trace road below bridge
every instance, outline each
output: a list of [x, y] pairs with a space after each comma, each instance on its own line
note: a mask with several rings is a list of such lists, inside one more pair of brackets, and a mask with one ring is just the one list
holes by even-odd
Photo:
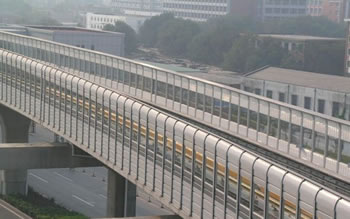
[[[54, 198], [56, 202], [64, 207], [81, 213], [89, 217], [106, 217], [107, 177], [107, 169], [103, 167], [97, 167], [95, 168], [56, 169], [32, 170], [28, 171], [28, 186], [32, 187], [37, 192], [48, 198]], [[149, 196], [138, 189], [137, 207], [136, 210], [136, 216], [171, 215], [170, 211], [162, 208], [158, 202], [152, 199], [149, 200]], [[29, 139], [30, 142], [35, 142], [54, 141], [54, 134], [45, 129], [37, 125], [35, 132], [30, 134]]]

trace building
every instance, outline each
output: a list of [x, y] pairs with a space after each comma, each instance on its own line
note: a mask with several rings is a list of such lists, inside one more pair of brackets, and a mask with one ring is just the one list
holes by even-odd
[[228, 14], [231, 12], [231, 0], [188, 0], [184, 1], [174, 0], [164, 0], [163, 9], [164, 12], [173, 13], [176, 17], [180, 17], [186, 19], [190, 19], [196, 21], [206, 21], [207, 19], [216, 17]]
[[328, 17], [331, 20], [338, 23], [343, 21], [344, 19], [344, 15], [345, 1], [343, 0], [324, 0], [322, 6], [322, 11], [321, 15], [324, 16]]
[[323, 11], [323, 2], [326, 0], [308, 0], [307, 10], [307, 14], [311, 16], [321, 16]]
[[[131, 12], [131, 14], [124, 14], [120, 15], [108, 14], [94, 13], [90, 13], [90, 12], [86, 14], [86, 27], [87, 29], [96, 30], [103, 30], [104, 26], [108, 24], [115, 24], [115, 22], [120, 21], [124, 22], [130, 26], [137, 32], [138, 32], [139, 28], [143, 25], [144, 21], [150, 17], [149, 13], [143, 16], [139, 14], [141, 14], [142, 13], [137, 13], [137, 15], [133, 14], [132, 13], [133, 11], [128, 11], [126, 12]], [[161, 13], [156, 13], [158, 14], [154, 14], [154, 15], [158, 15]]]
[[281, 44], [281, 46], [289, 51], [298, 51], [302, 52], [307, 46], [307, 44], [312, 42], [315, 43], [323, 43], [336, 42], [342, 41], [346, 40], [343, 38], [339, 38], [319, 37], [315, 36], [297, 35], [293, 35], [273, 34], [258, 34], [258, 40], [271, 39], [278, 40]]
[[119, 33], [102, 31], [98, 31], [90, 30], [82, 28], [70, 27], [41, 26], [27, 26], [27, 35], [43, 39], [66, 44], [79, 47], [98, 51], [120, 56], [124, 56], [124, 39], [125, 35], [123, 33]]
[[112, 7], [115, 9], [122, 11], [128, 10], [143, 11], [158, 11], [158, 12], [162, 11], [163, 1], [164, 0], [111, 0], [110, 3], [111, 7]]
[[269, 20], [273, 20], [294, 17], [302, 16], [306, 16], [307, 14], [308, 0], [284, 0], [280, 1], [270, 0], [261, 0], [260, 4], [258, 5], [259, 15], [260, 13], [260, 18], [262, 21]]
[[86, 27], [87, 29], [98, 30], [102, 30], [106, 24], [115, 24], [115, 22], [120, 21], [121, 21], [125, 22], [126, 20], [125, 16], [121, 16], [110, 14], [91, 13], [90, 12], [86, 14]]
[[347, 1], [348, 0], [308, 0], [308, 15], [313, 16], [324, 16], [333, 21], [338, 23], [343, 21], [345, 16], [345, 10], [346, 6], [345, 5]]
[[310, 110], [336, 117], [348, 120], [350, 120], [350, 78], [346, 77], [321, 74], [316, 73], [271, 67], [268, 67], [245, 75], [242, 80], [241, 89], [250, 92], [284, 102]]

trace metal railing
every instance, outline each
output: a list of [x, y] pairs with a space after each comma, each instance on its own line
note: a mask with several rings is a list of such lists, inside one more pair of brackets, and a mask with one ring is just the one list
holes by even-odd
[[80, 76], [149, 102], [168, 109], [217, 128], [223, 131], [250, 139], [271, 150], [277, 150], [303, 162], [307, 162], [327, 171], [331, 171], [335, 176], [350, 179], [350, 170], [348, 165], [350, 161], [350, 122], [314, 112], [222, 85], [180, 74], [123, 58], [35, 38], [0, 32], [0, 47], [52, 64]]
[[185, 218], [265, 218], [269, 217], [290, 218], [314, 218], [320, 215], [330, 218], [346, 218], [350, 212], [350, 202], [290, 172], [262, 159], [232, 143], [150, 107], [127, 96], [123, 96], [112, 90], [74, 75], [36, 61], [4, 50], [0, 50], [0, 103], [22, 114], [66, 139], [81, 148], [149, 193], [175, 212]]

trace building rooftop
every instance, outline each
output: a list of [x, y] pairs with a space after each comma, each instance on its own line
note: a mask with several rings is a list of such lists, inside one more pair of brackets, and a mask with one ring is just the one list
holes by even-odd
[[[56, 31], [73, 32], [82, 32], [99, 33], [111, 33], [107, 31], [102, 31], [94, 30], [83, 28], [77, 27], [59, 26], [25, 26], [28, 28], [38, 29], [46, 31]], [[119, 34], [116, 32], [112, 32], [117, 34]]]
[[184, 67], [175, 65], [167, 64], [152, 62], [141, 60], [140, 62], [147, 64], [152, 65], [156, 67], [166, 69], [172, 71], [174, 71], [180, 73], [198, 72], [202, 72], [200, 70]]
[[315, 36], [297, 35], [291, 35], [273, 34], [260, 34], [257, 36], [264, 38], [270, 37], [276, 39], [285, 40], [302, 41], [333, 41], [346, 40], [343, 38], [338, 38], [320, 37]]
[[328, 90], [345, 93], [350, 93], [350, 78], [348, 77], [339, 76], [324, 74], [310, 72], [287, 69], [280, 68], [274, 67], [269, 67], [267, 68], [246, 74], [245, 77], [262, 80], [271, 81], [290, 84], [308, 87], [323, 89]]
[[241, 75], [235, 72], [223, 71], [218, 71], [202, 72], [201, 70], [184, 67], [170, 64], [165, 64], [153, 62], [145, 61], [140, 61], [140, 62], [158, 67], [164, 69], [177, 72], [188, 76], [204, 79], [210, 81], [227, 85], [231, 86], [233, 85], [237, 85], [241, 83]]

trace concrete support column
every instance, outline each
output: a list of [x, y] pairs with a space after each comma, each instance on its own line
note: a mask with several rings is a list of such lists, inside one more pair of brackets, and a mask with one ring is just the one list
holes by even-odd
[[[4, 106], [0, 105], [0, 115], [1, 139], [2, 143], [23, 143], [28, 142], [28, 136], [30, 121], [29, 119], [14, 111]], [[0, 193], [5, 195], [6, 194], [13, 194], [17, 193], [25, 195], [27, 192], [27, 185], [26, 181], [27, 175], [27, 170], [0, 170]], [[16, 159], [16, 157], [10, 157], [7, 159]]]
[[136, 186], [114, 171], [109, 169], [108, 172], [108, 179], [107, 202], [107, 217], [132, 217], [136, 215]]

